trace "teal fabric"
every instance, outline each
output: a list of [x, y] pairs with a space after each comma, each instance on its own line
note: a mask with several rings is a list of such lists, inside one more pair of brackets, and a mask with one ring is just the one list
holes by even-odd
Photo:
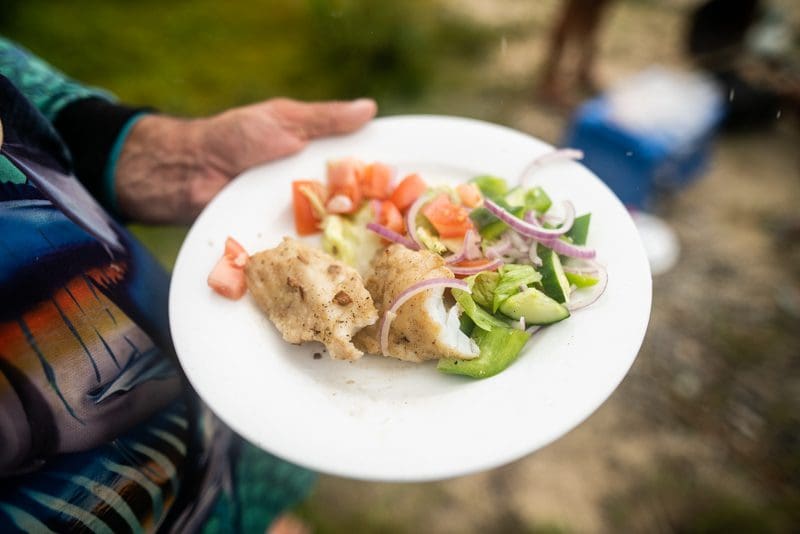
[[27, 98], [51, 123], [62, 109], [71, 102], [90, 97], [99, 97], [114, 101], [113, 95], [106, 91], [96, 88], [86, 87], [74, 81], [24, 48], [0, 36], [0, 72], [10, 80]]
[[223, 489], [202, 529], [202, 534], [222, 534], [234, 531], [241, 533], [263, 534], [267, 525], [277, 518], [283, 511], [295, 505], [308, 494], [316, 481], [317, 475], [313, 472], [286, 462], [242, 440], [233, 468], [231, 488]]

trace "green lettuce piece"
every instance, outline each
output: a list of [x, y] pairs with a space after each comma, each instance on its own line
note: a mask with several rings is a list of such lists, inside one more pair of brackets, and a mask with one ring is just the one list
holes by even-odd
[[520, 286], [528, 286], [540, 281], [542, 277], [532, 266], [526, 265], [506, 264], [499, 269], [499, 279], [494, 290], [491, 309], [495, 313], [505, 300], [520, 291]]
[[447, 251], [447, 247], [445, 245], [439, 238], [435, 236], [423, 226], [419, 226], [417, 229], [417, 236], [422, 245], [429, 250], [438, 254], [442, 254]]
[[480, 329], [488, 331], [495, 327], [500, 327], [507, 328], [508, 324], [492, 315], [477, 304], [473, 299], [470, 294], [465, 291], [453, 288], [452, 293], [456, 301], [460, 306], [464, 312], [475, 324]]
[[376, 251], [382, 248], [381, 240], [377, 235], [366, 228], [366, 224], [372, 217], [368, 204], [350, 218], [338, 215], [329, 215], [324, 218], [322, 224], [323, 235], [322, 240], [323, 249], [334, 257], [355, 268], [362, 276], [367, 272], [370, 262]]
[[469, 277], [468, 284], [471, 284], [472, 290], [472, 298], [476, 303], [485, 308], [492, 308], [494, 295], [500, 276], [497, 272], [483, 272]]

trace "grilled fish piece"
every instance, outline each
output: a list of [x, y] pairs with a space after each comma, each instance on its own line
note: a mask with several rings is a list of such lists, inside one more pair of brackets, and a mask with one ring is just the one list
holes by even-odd
[[356, 360], [364, 354], [353, 345], [351, 340], [354, 333], [376, 322], [378, 315], [372, 299], [357, 271], [322, 251], [290, 238], [285, 238], [278, 247], [260, 252], [250, 257], [245, 269], [248, 288], [260, 307], [288, 342], [320, 341], [325, 345], [333, 359]]
[[[414, 362], [443, 358], [471, 359], [478, 356], [479, 350], [476, 344], [461, 331], [456, 306], [446, 311], [443, 299], [444, 288], [431, 288], [416, 295], [400, 307], [389, 331], [388, 353], [383, 355]], [[415, 283], [432, 278], [454, 278], [453, 273], [448, 269], [440, 256], [429, 251], [414, 251], [395, 243], [377, 254], [372, 261], [366, 285], [381, 315], [384, 315], [398, 295]], [[359, 332], [354, 339], [356, 346], [362, 350], [375, 354], [381, 354], [379, 338], [380, 322]]]

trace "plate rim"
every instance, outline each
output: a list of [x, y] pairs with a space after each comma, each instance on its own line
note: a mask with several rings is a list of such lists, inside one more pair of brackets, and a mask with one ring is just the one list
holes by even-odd
[[[173, 271], [169, 295], [169, 323], [176, 354], [186, 377], [201, 399], [223, 423], [245, 438], [255, 443], [261, 448], [283, 459], [319, 472], [351, 479], [388, 482], [419, 482], [449, 479], [498, 467], [513, 462], [550, 444], [573, 430], [598, 410], [617, 389], [629, 372], [641, 349], [652, 314], [652, 276], [647, 265], [646, 281], [648, 287], [642, 303], [648, 312], [639, 325], [640, 329], [639, 335], [628, 340], [632, 354], [623, 373], [616, 377], [611, 387], [591, 403], [591, 408], [572, 420], [554, 429], [536, 443], [520, 443], [514, 452], [499, 456], [487, 455], [485, 461], [473, 463], [459, 471], [437, 472], [431, 469], [425, 476], [420, 474], [387, 476], [379, 473], [360, 473], [346, 468], [340, 469], [327, 463], [292, 454], [292, 451], [276, 450], [264, 444], [262, 440], [253, 438], [253, 433], [234, 420], [230, 420], [214, 410], [200, 391], [206, 388], [195, 383], [180, 354], [174, 323], [174, 312], [178, 305], [174, 297], [174, 275], [180, 271], [188, 253], [193, 234], [210, 211], [215, 200], [211, 201], [195, 220], [180, 247]], [[532, 141], [543, 146], [553, 148], [550, 144], [529, 134], [504, 125], [470, 117], [429, 114], [413, 114], [409, 115], [394, 115], [376, 118], [371, 123], [384, 124], [425, 121], [444, 123], [460, 123], [506, 133], [525, 141]], [[604, 187], [621, 209], [625, 208], [609, 187], [590, 170], [584, 167], [597, 183]], [[646, 258], [645, 251], [642, 243], [638, 241], [635, 245], [641, 258]], [[304, 156], [302, 152], [281, 160]], [[228, 189], [235, 182], [235, 178], [223, 189]], [[248, 169], [241, 174], [249, 173], [253, 169]]]

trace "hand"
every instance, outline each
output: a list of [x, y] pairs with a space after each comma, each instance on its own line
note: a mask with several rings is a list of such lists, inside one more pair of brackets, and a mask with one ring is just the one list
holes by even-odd
[[124, 145], [115, 170], [115, 186], [119, 208], [124, 216], [144, 222], [159, 223], [190, 222], [224, 185], [237, 175], [250, 167], [293, 154], [299, 151], [312, 139], [355, 131], [375, 116], [378, 107], [372, 99], [361, 99], [349, 102], [331, 102], [305, 103], [288, 99], [279, 98], [252, 105], [233, 109], [211, 117], [189, 120], [157, 115], [145, 116], [135, 124]]

